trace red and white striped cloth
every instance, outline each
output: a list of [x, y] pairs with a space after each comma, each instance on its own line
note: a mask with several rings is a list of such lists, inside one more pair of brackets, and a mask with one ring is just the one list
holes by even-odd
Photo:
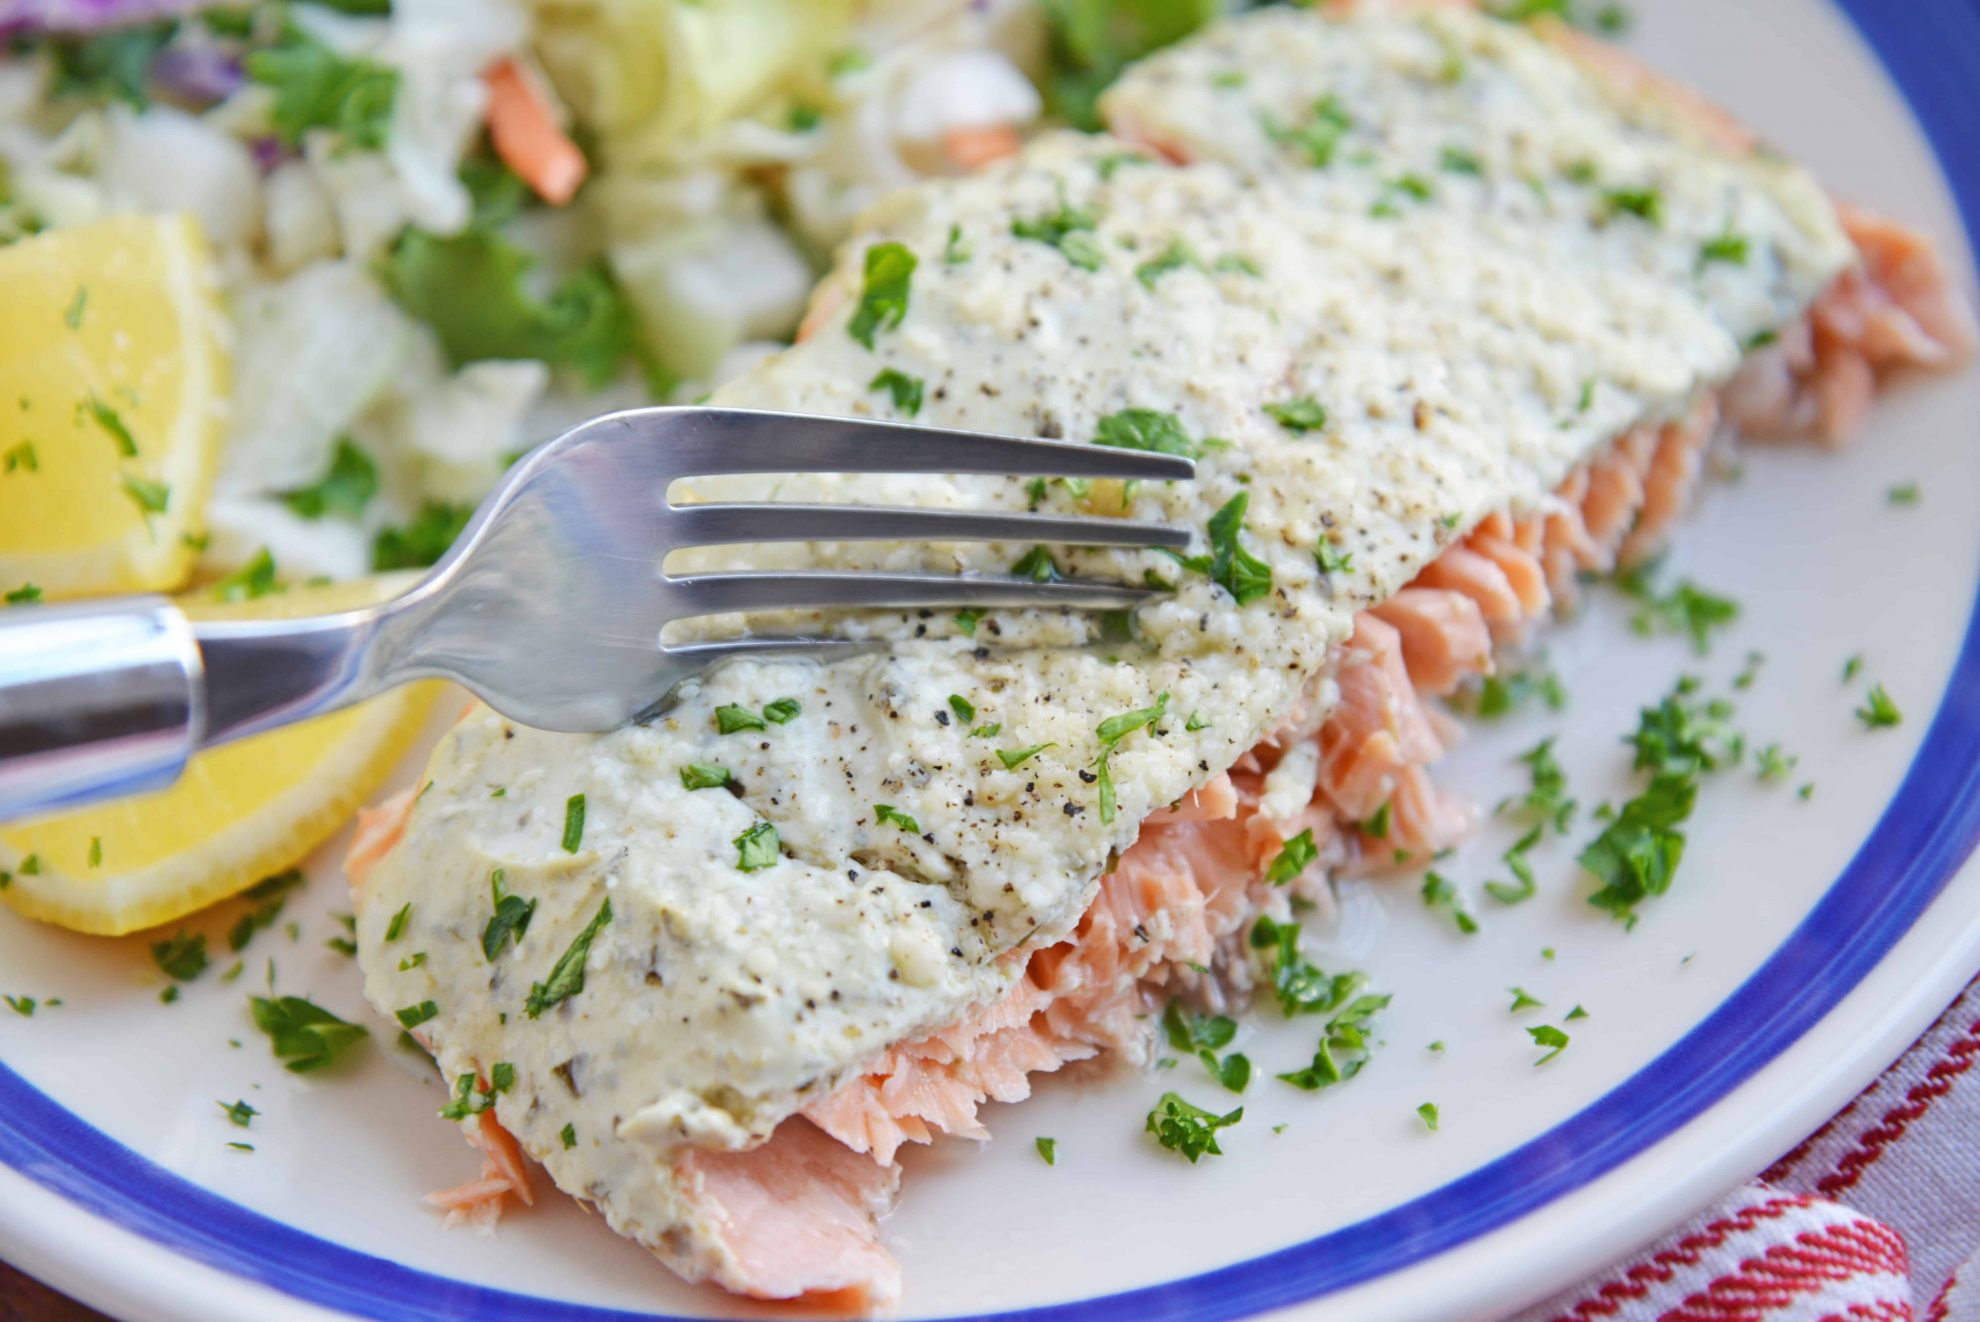
[[1666, 1322], [1980, 1322], [1980, 1069], [1980, 980], [1976, 980], [1921, 1039], [1848, 1107], [1749, 1185], [1721, 1200], [1668, 1238], [1524, 1315], [1531, 1322], [1649, 1321]]

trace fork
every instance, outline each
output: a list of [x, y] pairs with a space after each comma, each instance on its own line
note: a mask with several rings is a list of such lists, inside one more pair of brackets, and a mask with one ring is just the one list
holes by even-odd
[[604, 731], [660, 711], [685, 680], [731, 658], [834, 653], [872, 644], [820, 637], [750, 636], [667, 645], [661, 632], [674, 621], [732, 612], [954, 606], [1127, 609], [1153, 594], [1143, 588], [1077, 579], [1045, 582], [1005, 576], [849, 571], [666, 573], [668, 553], [692, 547], [806, 541], [1018, 542], [1184, 548], [1188, 530], [1128, 520], [903, 507], [777, 503], [671, 503], [667, 491], [677, 479], [738, 474], [818, 472], [957, 474], [1165, 480], [1192, 478], [1193, 461], [1174, 455], [884, 423], [734, 409], [660, 406], [595, 418], [529, 453], [504, 476], [446, 555], [405, 594], [371, 607], [326, 616], [265, 621], [194, 620], [156, 595], [0, 613], [0, 819], [168, 786], [196, 751], [346, 707], [404, 682], [434, 677], [458, 682], [518, 723], [552, 731]]

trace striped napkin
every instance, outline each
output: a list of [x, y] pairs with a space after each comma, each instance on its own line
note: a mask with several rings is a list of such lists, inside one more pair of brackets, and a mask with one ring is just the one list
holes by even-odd
[[1928, 1032], [1846, 1109], [1745, 1187], [1720, 1200], [1679, 1231], [1522, 1316], [1528, 1322], [1588, 1322], [1594, 1318], [1678, 1322], [1980, 1322], [1980, 1069], [1980, 980], [1974, 981]]

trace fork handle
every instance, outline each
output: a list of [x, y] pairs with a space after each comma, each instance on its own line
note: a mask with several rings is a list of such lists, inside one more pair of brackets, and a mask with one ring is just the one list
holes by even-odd
[[0, 611], [0, 819], [56, 810], [99, 798], [163, 788], [177, 778], [201, 739], [206, 721], [202, 657], [190, 622], [175, 606], [156, 596], [75, 605], [44, 605]]

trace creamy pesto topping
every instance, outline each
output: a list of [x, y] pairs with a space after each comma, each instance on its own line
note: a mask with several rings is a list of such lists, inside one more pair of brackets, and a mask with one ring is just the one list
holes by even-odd
[[[424, 1025], [448, 1077], [509, 1061], [517, 1078], [495, 1101], [499, 1117], [559, 1182], [691, 1273], [723, 1275], [720, 1247], [692, 1213], [669, 1155], [683, 1146], [745, 1148], [891, 1044], [924, 1033], [1007, 988], [1029, 947], [1065, 935], [1143, 819], [1227, 767], [1318, 683], [1359, 608], [1387, 596], [1487, 512], [1540, 507], [1570, 468], [1632, 424], [1676, 415], [1735, 369], [1744, 339], [1805, 306], [1848, 254], [1833, 218], [1799, 174], [1662, 132], [1595, 94], [1577, 68], [1519, 33], [1468, 20], [1330, 22], [1290, 12], [1225, 26], [1132, 77], [1117, 95], [1145, 125], [1186, 103], [1221, 115], [1233, 162], [1173, 167], [1118, 139], [1052, 136], [985, 174], [899, 193], [870, 213], [818, 294], [811, 337], [721, 392], [715, 402], [857, 417], [900, 417], [907, 397], [873, 383], [889, 372], [919, 384], [917, 422], [1071, 440], [1156, 436], [1202, 455], [1197, 482], [1123, 487], [977, 478], [814, 476], [701, 482], [697, 495], [1109, 513], [1193, 527], [1206, 558], [1221, 520], [1227, 565], [1195, 567], [1149, 551], [1051, 550], [1065, 572], [1176, 585], [1128, 622], [1009, 610], [957, 621], [946, 611], [798, 622], [892, 640], [886, 651], [835, 661], [738, 663], [707, 676], [657, 723], [594, 737], [534, 733], [478, 710], [440, 744], [403, 841], [371, 875], [358, 926], [369, 995], [383, 1009], [434, 1002]], [[1492, 173], [1534, 156], [1655, 164], [1660, 216], [1599, 214]], [[751, 567], [811, 564], [1004, 572], [1031, 547], [817, 545], [749, 548]], [[1333, 84], [1354, 124], [1317, 184], [1257, 125], [1260, 105], [1286, 116]], [[1460, 130], [1482, 172], [1394, 190]], [[503, 892], [536, 905], [519, 940], [485, 949], [499, 870]], [[1695, 272], [1697, 234], [1742, 224], [1748, 259]], [[1465, 99], [1408, 65], [1453, 40], [1463, 45]], [[547, 1003], [542, 989], [588, 926], [582, 988]], [[582, 839], [566, 850], [568, 804], [584, 795]], [[1293, 767], [1273, 794], [1310, 793], [1309, 773]], [[889, 283], [886, 308], [867, 298], [876, 267]], [[914, 263], [896, 316], [902, 253]], [[1266, 98], [1224, 113], [1219, 97]], [[1246, 501], [1233, 548], [1229, 512]]]

